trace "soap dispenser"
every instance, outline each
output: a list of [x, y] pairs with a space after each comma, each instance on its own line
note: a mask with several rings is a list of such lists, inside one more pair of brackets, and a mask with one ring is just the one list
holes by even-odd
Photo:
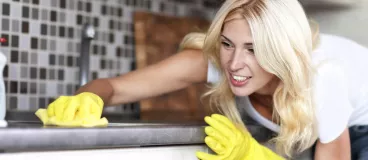
[[4, 127], [8, 125], [7, 124], [5, 120], [6, 107], [6, 103], [5, 86], [3, 76], [4, 68], [6, 64], [7, 61], [5, 55], [0, 51], [0, 84], [0, 127]]

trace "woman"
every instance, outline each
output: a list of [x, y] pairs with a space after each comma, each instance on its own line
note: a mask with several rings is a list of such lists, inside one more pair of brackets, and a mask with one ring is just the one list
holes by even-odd
[[[367, 76], [363, 74], [359, 69], [368, 67], [364, 60], [368, 58], [368, 50], [348, 40], [332, 36], [322, 36], [320, 45], [312, 54], [312, 33], [304, 12], [297, 0], [227, 0], [219, 10], [204, 40], [204, 34], [191, 34], [184, 39], [182, 45], [183, 50], [178, 54], [155, 65], [116, 78], [102, 79], [93, 81], [79, 89], [77, 93], [93, 93], [81, 95], [94, 99], [101, 98], [106, 105], [117, 104], [130, 102], [184, 88], [190, 84], [206, 81], [213, 82], [214, 86], [207, 94], [231, 121], [238, 125], [243, 123], [239, 114], [239, 109], [243, 109], [253, 118], [266, 127], [278, 133], [274, 140], [284, 155], [290, 156], [295, 150], [302, 151], [310, 147], [316, 142], [315, 159], [351, 159], [362, 159], [367, 158], [368, 110], [366, 99], [368, 98]], [[69, 104], [58, 99], [51, 104], [57, 108], [69, 108]], [[54, 112], [62, 117], [67, 117], [64, 113]], [[206, 58], [201, 58], [201, 52], [202, 48]], [[352, 149], [350, 154], [350, 143]]]

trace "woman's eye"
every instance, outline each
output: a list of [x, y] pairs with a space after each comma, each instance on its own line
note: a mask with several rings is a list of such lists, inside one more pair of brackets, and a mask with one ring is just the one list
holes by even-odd
[[226, 42], [221, 42], [223, 46], [227, 48], [231, 48], [232, 47], [231, 44], [230, 44]]
[[252, 53], [253, 55], [254, 53], [254, 49], [248, 49], [248, 51]]

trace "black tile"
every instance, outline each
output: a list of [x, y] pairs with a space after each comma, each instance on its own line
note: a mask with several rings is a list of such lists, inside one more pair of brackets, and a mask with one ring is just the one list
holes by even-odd
[[19, 36], [15, 35], [14, 34], [11, 38], [11, 46], [14, 47], [19, 47]]
[[46, 78], [46, 72], [47, 72], [45, 68], [40, 68], [39, 74], [40, 72], [40, 77], [38, 78], [45, 80]]
[[113, 30], [114, 28], [114, 21], [113, 20], [109, 20], [109, 29]]
[[57, 34], [57, 27], [54, 25], [50, 25], [50, 29], [49, 34], [52, 36], [56, 36]]
[[2, 15], [10, 15], [10, 9], [11, 11], [10, 7], [10, 4], [8, 3], [3, 3], [2, 8]]
[[108, 11], [109, 9], [109, 14], [110, 16], [114, 16], [114, 7], [110, 6], [112, 7], [109, 7]]
[[19, 2], [21, 0], [12, 0], [15, 2]]
[[58, 80], [59, 80], [63, 81], [64, 79], [64, 70], [60, 69], [58, 71]]
[[83, 23], [83, 19], [82, 15], [80, 15], [78, 14], [76, 18], [76, 22], [79, 26], [80, 25]]
[[59, 37], [65, 37], [65, 27], [64, 26], [60, 26], [59, 29]]
[[92, 79], [97, 79], [98, 77], [98, 73], [96, 72], [92, 72]]
[[96, 17], [94, 17], [93, 20], [94, 27], [98, 27], [99, 25], [99, 19]]
[[116, 57], [121, 57], [122, 53], [121, 55], [121, 48], [120, 47], [116, 47]]
[[67, 66], [69, 67], [73, 67], [73, 57], [71, 56], [67, 56]]
[[18, 63], [19, 61], [19, 52], [15, 50], [11, 50], [10, 62], [14, 63]]
[[114, 43], [115, 38], [113, 33], [110, 33], [109, 36], [109, 41], [110, 43]]
[[9, 96], [9, 106], [10, 104], [9, 109], [12, 110], [17, 110], [18, 102], [18, 98], [16, 97], [11, 96], [10, 98]]
[[41, 24], [40, 31], [41, 35], [47, 35], [47, 28], [48, 28], [46, 24]]
[[75, 67], [81, 66], [80, 65], [80, 57], [76, 57], [75, 60], [76, 64], [75, 62]]
[[27, 94], [28, 92], [27, 82], [20, 82], [20, 93], [23, 94]]
[[39, 100], [39, 108], [46, 108], [47, 107], [47, 103], [45, 98], [44, 97], [40, 97]]
[[99, 47], [101, 48], [101, 53], [99, 54], [103, 55], [106, 55], [106, 47], [104, 46]]
[[39, 0], [32, 0], [32, 3], [38, 5], [39, 4]]
[[92, 47], [92, 53], [95, 55], [99, 54], [98, 53], [98, 45], [94, 44]]
[[165, 3], [161, 2], [160, 4], [160, 8], [159, 6], [161, 12], [164, 12], [165, 10]]
[[10, 81], [10, 93], [18, 93], [18, 82], [14, 81]]
[[129, 43], [129, 37], [126, 35], [124, 35], [124, 44], [128, 45]]
[[117, 15], [118, 17], [122, 17], [123, 15], [123, 9], [122, 8], [118, 8], [117, 11]]
[[55, 101], [55, 98], [50, 97], [49, 99], [48, 97], [48, 104], [49, 104]]
[[74, 38], [74, 29], [71, 27], [69, 27], [68, 30], [68, 37], [70, 38]]
[[29, 15], [30, 11], [29, 7], [25, 6], [23, 6], [22, 9], [22, 17], [25, 18], [29, 18], [29, 17], [30, 13]]
[[147, 9], [151, 9], [151, 0], [147, 0], [146, 3], [146, 7]]
[[38, 47], [38, 39], [34, 37], [31, 37], [31, 49], [37, 49]]
[[8, 77], [8, 72], [9, 74], [8, 70], [9, 70], [7, 63], [4, 67], [3, 72], [3, 77]]
[[31, 67], [30, 70], [30, 78], [33, 79], [37, 79], [38, 74], [37, 73], [37, 68], [33, 67]]
[[22, 21], [22, 33], [29, 33], [29, 22], [25, 21]]
[[29, 92], [33, 94], [37, 93], [37, 83], [33, 82], [31, 82], [30, 85]]
[[49, 54], [49, 65], [55, 65], [56, 63], [56, 58], [54, 54]]
[[105, 69], [106, 67], [106, 61], [102, 59], [100, 61], [100, 69]]
[[90, 2], [86, 2], [86, 10], [87, 12], [91, 12], [92, 10], [92, 3]]
[[50, 14], [50, 19], [52, 22], [56, 22], [57, 20], [57, 12], [55, 11], [51, 11]]
[[84, 10], [83, 9], [83, 2], [79, 1], [77, 3], [77, 9], [80, 11]]
[[66, 7], [66, 0], [59, 0], [59, 4], [60, 8], [65, 9]]
[[107, 6], [106, 5], [102, 5], [101, 8], [101, 13], [102, 15], [106, 15], [107, 13]]
[[1, 46], [9, 46], [9, 35], [7, 34], [1, 34], [1, 38], [4, 38], [6, 41], [2, 43], [1, 42]]
[[8, 81], [6, 80], [4, 80], [5, 89], [5, 93], [9, 93], [9, 88]]

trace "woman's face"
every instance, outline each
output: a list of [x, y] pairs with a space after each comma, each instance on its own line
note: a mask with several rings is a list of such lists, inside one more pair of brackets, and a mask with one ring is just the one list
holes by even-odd
[[220, 40], [221, 44], [220, 51], [221, 65], [228, 80], [231, 89], [233, 93], [237, 96], [247, 96], [255, 92], [261, 94], [273, 94], [275, 87], [276, 76], [270, 73], [265, 71], [258, 63], [254, 54], [252, 42], [253, 42], [250, 27], [245, 19], [235, 19], [226, 22], [223, 27]]

